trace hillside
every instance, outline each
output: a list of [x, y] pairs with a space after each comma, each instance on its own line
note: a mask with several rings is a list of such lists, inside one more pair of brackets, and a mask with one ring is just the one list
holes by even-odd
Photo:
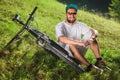
[[[83, 10], [79, 10], [78, 15], [78, 20], [83, 22], [92, 27], [98, 30], [99, 32], [98, 40], [100, 45], [101, 53], [104, 58], [104, 59], [113, 70], [114, 71], [105, 71], [104, 74], [100, 75], [94, 71], [92, 71], [88, 73], [79, 73], [72, 68], [61, 60], [52, 56], [51, 53], [44, 50], [40, 47], [38, 47], [33, 36], [29, 34], [25, 31], [20, 37], [22, 39], [13, 42], [8, 49], [3, 49], [4, 47], [16, 33], [20, 30], [22, 26], [12, 21], [12, 19], [16, 13], [20, 15], [20, 19], [25, 23], [26, 20], [31, 12], [34, 8], [36, 5], [38, 8], [34, 16], [34, 21], [31, 22], [30, 26], [46, 34], [52, 39], [56, 42], [55, 33], [55, 25], [61, 21], [65, 19], [65, 13], [64, 9], [66, 5], [57, 1], [58, 0], [32, 0], [28, 1], [22, 0], [9, 0], [11, 1], [5, 0], [0, 0], [0, 51], [0, 80], [65, 80], [63, 79], [70, 80], [118, 80], [120, 77], [120, 66], [119, 68], [120, 62], [120, 44], [120, 23], [117, 22], [111, 19], [108, 19], [98, 15]], [[86, 55], [86, 58], [90, 60], [90, 62], [94, 63], [95, 62], [95, 58], [92, 53], [93, 52], [89, 50]]]

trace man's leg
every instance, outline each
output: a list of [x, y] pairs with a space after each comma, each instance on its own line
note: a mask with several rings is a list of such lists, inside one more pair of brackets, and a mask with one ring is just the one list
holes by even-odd
[[86, 65], [86, 69], [84, 70], [88, 71], [92, 70], [90, 69], [93, 68], [101, 71], [103, 70], [98, 67], [89, 63], [85, 58], [83, 55], [81, 55], [79, 51], [75, 45], [70, 45], [69, 48], [71, 51], [74, 57], [81, 62]]
[[94, 54], [96, 58], [102, 58], [100, 52], [99, 46], [97, 40], [96, 39], [92, 41], [90, 39], [89, 43], [90, 47]]
[[75, 45], [70, 45], [69, 47], [74, 57], [81, 62], [87, 66], [89, 66], [89, 62], [83, 57], [85, 56], [82, 56]]
[[90, 47], [91, 48], [93, 52], [96, 57], [97, 60], [95, 64], [97, 66], [100, 68], [104, 67], [110, 70], [111, 70], [107, 65], [102, 59], [102, 57], [100, 53], [99, 46], [97, 40], [93, 40], [95, 41], [89, 41]]
[[92, 70], [90, 69], [93, 68], [101, 71], [103, 70], [98, 67], [89, 63], [85, 58], [84, 56], [80, 54], [80, 53], [75, 45], [70, 45], [69, 47], [71, 51], [72, 52], [74, 57], [81, 62], [86, 65], [86, 69], [84, 70], [88, 71]]

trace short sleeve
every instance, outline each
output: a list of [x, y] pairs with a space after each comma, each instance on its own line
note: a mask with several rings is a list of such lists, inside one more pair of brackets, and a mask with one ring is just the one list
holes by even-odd
[[59, 36], [64, 36], [62, 28], [62, 23], [60, 23], [56, 25], [56, 37], [58, 41]]
[[82, 39], [83, 41], [88, 40], [91, 38], [92, 34], [90, 30], [90, 27], [83, 23], [82, 26], [82, 34], [84, 35]]

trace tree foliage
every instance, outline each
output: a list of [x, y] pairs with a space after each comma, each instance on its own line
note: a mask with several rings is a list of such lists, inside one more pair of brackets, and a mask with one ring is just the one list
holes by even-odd
[[112, 0], [112, 4], [111, 2], [109, 9], [109, 12], [111, 16], [120, 20], [120, 0]]
[[88, 11], [102, 12], [103, 13], [108, 12], [108, 7], [111, 2], [111, 0], [57, 0], [60, 2], [67, 4], [73, 3], [76, 4], [79, 8], [84, 9]]

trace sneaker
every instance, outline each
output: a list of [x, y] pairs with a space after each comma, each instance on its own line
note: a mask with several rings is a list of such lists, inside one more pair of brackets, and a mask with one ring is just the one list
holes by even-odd
[[108, 66], [107, 65], [103, 60], [97, 60], [95, 64], [95, 66], [99, 67], [100, 68], [106, 68], [106, 69], [110, 70], [112, 69]]
[[91, 71], [92, 65], [93, 64], [89, 64], [85, 70], [87, 72]]
[[95, 66], [100, 67], [98, 68], [102, 68], [108, 65], [102, 60], [97, 60], [95, 64]]
[[84, 70], [88, 72], [92, 70], [93, 69], [100, 71], [102, 74], [103, 70], [102, 69], [94, 65], [91, 64]]

